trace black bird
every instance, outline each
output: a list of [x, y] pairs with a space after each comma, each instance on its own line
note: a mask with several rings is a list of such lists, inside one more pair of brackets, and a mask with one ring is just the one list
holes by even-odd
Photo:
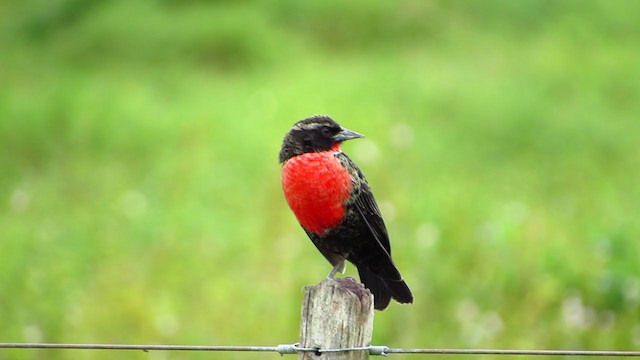
[[401, 303], [413, 303], [413, 295], [392, 260], [388, 233], [371, 189], [362, 172], [348, 156], [342, 152], [340, 144], [344, 141], [364, 136], [343, 128], [328, 116], [318, 115], [297, 122], [285, 136], [278, 159], [282, 165], [282, 185], [286, 200], [303, 228], [317, 248], [334, 267], [328, 277], [333, 277], [337, 271], [344, 272], [346, 259], [357, 267], [361, 282], [374, 294], [374, 309], [384, 310], [392, 298]]

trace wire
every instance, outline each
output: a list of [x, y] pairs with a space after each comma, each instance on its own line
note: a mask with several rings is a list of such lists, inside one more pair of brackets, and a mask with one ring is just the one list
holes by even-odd
[[277, 352], [282, 355], [303, 352], [327, 353], [332, 352], [367, 351], [372, 355], [407, 354], [437, 354], [460, 355], [534, 355], [557, 356], [599, 356], [622, 357], [640, 357], [640, 351], [579, 350], [521, 350], [499, 349], [440, 349], [418, 348], [390, 348], [386, 346], [374, 346], [328, 349], [310, 348], [301, 347], [297, 344], [283, 344], [275, 346], [210, 346], [188, 345], [157, 345], [149, 344], [145, 345], [127, 344], [81, 344], [59, 343], [0, 343], [0, 349], [74, 349], [97, 350], [136, 350], [149, 351], [153, 350], [176, 351], [200, 351]]
[[278, 346], [274, 347], [262, 346], [210, 346], [188, 345], [159, 345], [149, 344], [145, 345], [135, 344], [82, 344], [60, 343], [0, 343], [0, 348], [25, 349], [74, 349], [97, 350], [140, 350], [144, 351], [157, 350], [180, 351], [250, 351], [279, 352], [287, 353], [286, 345], [281, 348]]
[[525, 355], [580, 356], [619, 356], [636, 357], [640, 356], [640, 351], [620, 351], [598, 350], [522, 350], [500, 349], [415, 349], [389, 348], [385, 352], [386, 354], [397, 353], [409, 354], [413, 353], [418, 354], [448, 354], [459, 355], [463, 354], [470, 355]]

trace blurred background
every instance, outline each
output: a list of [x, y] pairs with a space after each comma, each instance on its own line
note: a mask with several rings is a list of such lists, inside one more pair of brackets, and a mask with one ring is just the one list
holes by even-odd
[[[329, 114], [344, 126], [368, 136], [342, 146], [367, 174], [388, 224], [395, 260], [416, 297], [414, 306], [391, 305], [388, 310], [376, 313], [373, 344], [395, 347], [473, 347], [599, 349], [640, 349], [640, 140], [640, 2], [631, 0], [408, 1], [151, 1], [26, 0], [0, 2], [0, 342], [70, 342], [238, 345], [272, 345], [297, 342], [303, 285], [318, 283], [331, 269], [300, 228], [282, 197], [277, 156], [282, 138], [295, 121], [318, 113]], [[0, 359], [205, 359], [278, 359], [278, 354], [0, 350]], [[346, 275], [358, 276], [351, 265]]]

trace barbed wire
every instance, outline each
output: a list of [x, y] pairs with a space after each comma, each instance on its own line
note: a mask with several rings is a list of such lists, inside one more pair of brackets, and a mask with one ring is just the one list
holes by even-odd
[[145, 345], [135, 344], [90, 344], [56, 343], [0, 343], [0, 349], [65, 349], [102, 350], [141, 350], [146, 352], [155, 350], [160, 351], [200, 351], [277, 352], [282, 355], [303, 352], [327, 353], [334, 352], [369, 351], [370, 355], [410, 354], [473, 355], [526, 355], [565, 356], [597, 356], [620, 357], [640, 357], [640, 351], [598, 350], [529, 350], [507, 349], [446, 349], [424, 348], [392, 348], [385, 346], [373, 346], [327, 349], [301, 347], [297, 344], [282, 344], [275, 346], [221, 346], [215, 345], [211, 346], [191, 345], [161, 345], [149, 344]]

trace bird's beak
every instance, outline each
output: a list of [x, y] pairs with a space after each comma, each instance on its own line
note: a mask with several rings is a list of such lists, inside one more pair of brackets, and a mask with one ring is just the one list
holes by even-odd
[[342, 127], [340, 132], [333, 136], [333, 140], [337, 141], [335, 142], [340, 142], [352, 139], [361, 138], [365, 137], [362, 134], [343, 128]]

